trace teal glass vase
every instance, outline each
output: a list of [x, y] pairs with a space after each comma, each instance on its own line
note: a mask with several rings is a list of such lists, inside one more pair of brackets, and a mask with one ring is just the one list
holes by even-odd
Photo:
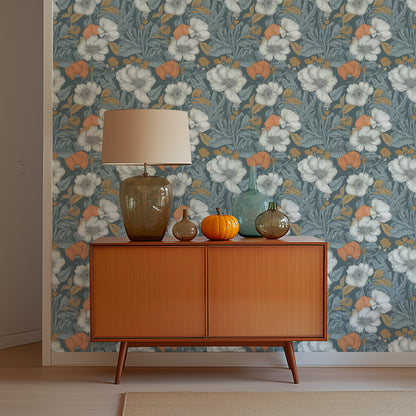
[[249, 166], [249, 185], [247, 190], [236, 197], [232, 204], [232, 215], [237, 218], [239, 225], [239, 234], [244, 237], [262, 237], [257, 231], [255, 227], [255, 220], [258, 215], [266, 210], [267, 210], [270, 199], [271, 198], [259, 192], [256, 185], [256, 166]]

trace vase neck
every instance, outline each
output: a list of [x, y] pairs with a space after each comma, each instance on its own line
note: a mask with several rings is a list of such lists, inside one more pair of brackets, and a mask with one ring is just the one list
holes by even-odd
[[257, 190], [256, 181], [256, 166], [249, 166], [249, 181], [248, 190], [252, 190], [253, 191]]

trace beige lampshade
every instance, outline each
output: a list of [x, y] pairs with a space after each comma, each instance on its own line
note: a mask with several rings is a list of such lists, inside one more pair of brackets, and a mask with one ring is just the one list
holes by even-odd
[[148, 109], [126, 109], [124, 110], [112, 110], [104, 112], [104, 125], [102, 159], [102, 164], [129, 165], [141, 165], [145, 163], [149, 165], [180, 165], [191, 164], [191, 157], [188, 118], [187, 112], [174, 110]]

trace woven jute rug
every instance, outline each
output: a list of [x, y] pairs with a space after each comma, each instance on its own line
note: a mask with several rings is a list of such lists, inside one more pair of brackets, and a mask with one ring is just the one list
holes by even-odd
[[270, 416], [283, 415], [316, 416], [412, 416], [416, 415], [416, 392], [401, 391], [377, 392], [349, 392], [166, 392], [126, 393], [124, 399], [124, 407], [122, 416], [244, 416]]

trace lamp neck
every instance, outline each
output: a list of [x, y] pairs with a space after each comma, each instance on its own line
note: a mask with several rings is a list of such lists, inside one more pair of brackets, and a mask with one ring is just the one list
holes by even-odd
[[147, 163], [144, 163], [144, 169], [143, 176], [148, 177], [149, 175], [147, 171]]

